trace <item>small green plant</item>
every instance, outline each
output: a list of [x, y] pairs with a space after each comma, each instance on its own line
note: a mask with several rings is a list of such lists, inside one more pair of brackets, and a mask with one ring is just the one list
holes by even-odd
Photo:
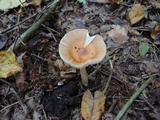
[[149, 42], [143, 42], [145, 43], [141, 43], [139, 47], [139, 52], [142, 57], [145, 57], [150, 48], [149, 44], [147, 43]]

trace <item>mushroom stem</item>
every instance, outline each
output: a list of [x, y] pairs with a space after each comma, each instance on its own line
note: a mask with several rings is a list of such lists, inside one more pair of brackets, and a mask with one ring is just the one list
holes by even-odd
[[88, 75], [86, 69], [86, 67], [82, 67], [84, 68], [80, 68], [80, 72], [82, 81], [82, 84], [86, 86], [88, 85]]

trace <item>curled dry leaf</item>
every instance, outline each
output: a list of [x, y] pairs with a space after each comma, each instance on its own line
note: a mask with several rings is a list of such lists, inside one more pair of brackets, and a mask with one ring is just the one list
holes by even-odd
[[102, 114], [104, 111], [105, 100], [106, 98], [103, 92], [101, 91], [96, 91], [94, 94], [94, 98], [92, 95], [90, 91], [88, 90], [86, 91], [85, 92], [82, 99], [81, 110], [82, 117], [86, 120], [100, 120], [100, 118]]
[[127, 35], [128, 31], [128, 27], [126, 28], [119, 25], [112, 25], [112, 29], [113, 28], [111, 31], [107, 32], [109, 37], [111, 37], [114, 42], [117, 43], [122, 44], [126, 42], [129, 38]]
[[160, 24], [156, 26], [151, 33], [151, 35], [150, 35], [152, 39], [155, 39], [157, 34], [160, 33]]
[[129, 32], [130, 34], [140, 36], [141, 35], [139, 31], [132, 28], [129, 28]]
[[144, 8], [140, 5], [142, 4], [134, 4], [131, 9], [129, 13], [129, 17], [131, 24], [134, 24], [141, 20], [144, 16], [145, 14]]
[[22, 67], [19, 65], [17, 61], [14, 53], [13, 52], [1, 51], [0, 52], [0, 78], [6, 78], [12, 75], [14, 75], [19, 72], [22, 71]]
[[149, 73], [158, 73], [159, 72], [160, 64], [156, 63], [158, 62], [153, 62], [147, 61], [149, 62], [145, 62], [145, 66], [144, 67], [146, 72]]

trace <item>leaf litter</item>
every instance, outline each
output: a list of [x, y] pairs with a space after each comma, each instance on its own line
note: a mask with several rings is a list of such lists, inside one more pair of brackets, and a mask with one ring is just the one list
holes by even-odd
[[[107, 91], [104, 95], [105, 99], [105, 105], [102, 105], [104, 111], [95, 119], [114, 119], [115, 117], [126, 102], [139, 87], [145, 82], [147, 78], [153, 75], [157, 75], [150, 85], [148, 85], [142, 93], [145, 97], [139, 96], [130, 107], [123, 117], [123, 119], [153, 119], [158, 120], [160, 107], [159, 98], [159, 85], [160, 87], [159, 76], [160, 65], [159, 62], [160, 55], [159, 44], [159, 21], [160, 23], [159, 6], [160, 2], [155, 0], [148, 1], [142, 0], [143, 1], [103, 0], [82, 0], [82, 2], [69, 0], [67, 1], [61, 1], [57, 10], [50, 15], [50, 16], [36, 32], [31, 34], [28, 41], [23, 43], [18, 49], [14, 50], [18, 61], [23, 67], [23, 71], [15, 75], [1, 79], [0, 80], [0, 100], [2, 101], [0, 104], [0, 118], [7, 119], [61, 119], [74, 120], [78, 119], [81, 120], [86, 118], [80, 112], [84, 94], [88, 88], [92, 93], [103, 89], [110, 74], [109, 62], [102, 64], [100, 68], [89, 81], [87, 88], [81, 85], [79, 71], [65, 64], [60, 58], [58, 51], [59, 42], [63, 35], [72, 30], [82, 28], [88, 29], [90, 35], [100, 34], [103, 38], [107, 46], [107, 55], [112, 61], [114, 58], [114, 65], [112, 79]], [[33, 5], [13, 7], [1, 12], [0, 29], [1, 36], [0, 43], [0, 50], [6, 51], [18, 37], [38, 20], [51, 3], [51, 0], [35, 0]], [[86, 68], [89, 75], [91, 73], [97, 68], [95, 64]], [[90, 115], [94, 117], [98, 112]], [[12, 70], [10, 66], [8, 70]], [[88, 103], [92, 103], [87, 100]], [[101, 109], [99, 106], [97, 109]]]

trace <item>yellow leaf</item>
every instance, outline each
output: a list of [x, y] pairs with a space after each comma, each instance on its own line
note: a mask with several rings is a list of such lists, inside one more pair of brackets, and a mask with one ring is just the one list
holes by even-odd
[[23, 3], [27, 0], [0, 0], [0, 10], [6, 10], [17, 7], [20, 5], [22, 5], [22, 3]]
[[134, 4], [131, 9], [129, 13], [130, 22], [133, 24], [137, 23], [139, 21], [143, 18], [145, 14], [144, 9], [141, 5], [142, 4]]
[[18, 72], [22, 71], [22, 67], [19, 65], [17, 61], [14, 53], [13, 52], [1, 51], [0, 52], [0, 78], [6, 78], [17, 73]]
[[94, 98], [92, 95], [90, 91], [89, 90], [85, 91], [85, 92], [82, 99], [81, 109], [81, 113], [84, 119], [87, 120], [100, 120], [100, 118], [102, 114], [104, 111], [105, 100], [106, 98], [103, 92], [101, 91], [96, 91], [94, 94]]

